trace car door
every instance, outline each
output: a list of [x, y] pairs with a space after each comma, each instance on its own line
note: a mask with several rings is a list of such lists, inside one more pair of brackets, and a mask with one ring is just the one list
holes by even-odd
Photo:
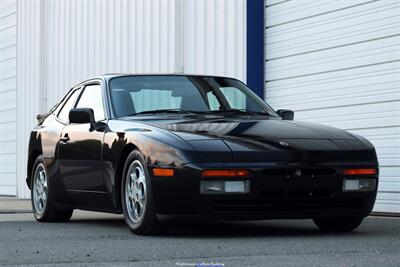
[[102, 94], [102, 88], [100, 84], [86, 84], [83, 88], [81, 93], [75, 105], [76, 108], [93, 108], [96, 124], [86, 123], [67, 123], [63, 129], [60, 137], [59, 146], [59, 157], [60, 175], [68, 194], [71, 198], [72, 202], [86, 206], [85, 199], [91, 194], [107, 193], [104, 182], [104, 168], [102, 162], [102, 150], [104, 134], [105, 116]]

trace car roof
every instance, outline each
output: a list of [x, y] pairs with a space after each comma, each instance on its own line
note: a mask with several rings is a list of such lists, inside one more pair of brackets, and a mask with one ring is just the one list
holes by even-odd
[[106, 73], [92, 79], [100, 78], [105, 79], [109, 79], [117, 77], [128, 76], [196, 76], [211, 77], [215, 77], [230, 78], [235, 79], [237, 78], [227, 76], [219, 75], [201, 74], [181, 73], [137, 73], [139, 74], [131, 73]]

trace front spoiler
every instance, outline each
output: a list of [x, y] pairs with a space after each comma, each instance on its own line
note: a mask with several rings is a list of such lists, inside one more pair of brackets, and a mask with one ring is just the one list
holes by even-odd
[[[249, 169], [253, 175], [246, 178], [251, 181], [251, 194], [237, 195], [200, 195], [200, 180], [205, 179], [201, 177], [201, 170], [208, 167], [190, 164], [177, 171], [175, 177], [151, 177], [157, 213], [165, 215], [184, 215], [201, 216], [228, 219], [282, 219], [297, 218], [302, 219], [318, 217], [341, 216], [350, 216], [365, 217], [369, 215], [372, 210], [378, 190], [361, 192], [342, 192], [343, 175], [338, 174], [340, 167], [328, 167], [334, 169], [336, 173], [325, 173], [321, 171], [321, 175], [306, 175], [298, 177], [287, 177], [278, 173], [269, 172], [265, 170], [282, 169], [282, 166], [251, 166], [244, 164], [237, 165], [237, 167]], [[296, 168], [312, 169], [316, 166], [296, 165]], [[378, 179], [377, 174], [374, 178]]]

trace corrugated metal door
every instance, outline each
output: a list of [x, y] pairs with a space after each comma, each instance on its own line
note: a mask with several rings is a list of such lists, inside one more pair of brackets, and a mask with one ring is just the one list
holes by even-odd
[[309, 121], [326, 124], [348, 130], [366, 137], [376, 146], [381, 168], [378, 198], [374, 210], [385, 212], [400, 212], [400, 15], [400, 2], [395, 0], [375, 1], [360, 0], [316, 1], [296, 1], [268, 0], [266, 4], [266, 99], [275, 108], [289, 108], [295, 111], [297, 120]]
[[0, 1], [0, 138], [0, 195], [16, 195], [16, 139], [15, 135], [16, 131], [16, 1]]

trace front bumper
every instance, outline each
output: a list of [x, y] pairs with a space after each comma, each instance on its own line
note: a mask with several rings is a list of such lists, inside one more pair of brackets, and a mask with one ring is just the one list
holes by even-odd
[[[300, 164], [244, 164], [236, 163], [232, 165], [222, 164], [196, 164], [192, 163], [176, 171], [174, 177], [152, 177], [152, 186], [158, 214], [169, 215], [198, 215], [229, 219], [305, 218], [337, 216], [351, 216], [364, 217], [369, 215], [372, 210], [375, 200], [377, 191], [351, 192], [342, 192], [342, 186], [345, 176], [340, 174], [342, 168], [337, 166], [307, 166]], [[200, 180], [204, 179], [200, 174], [202, 169], [217, 168], [228, 168], [234, 168], [247, 169], [251, 171], [251, 175], [247, 179], [251, 181], [250, 194], [210, 195], [200, 194]], [[293, 170], [302, 169], [301, 175], [292, 175]], [[231, 178], [228, 180], [243, 179], [245, 178]], [[378, 179], [376, 174], [373, 178]], [[378, 166], [368, 166], [376, 168]]]

